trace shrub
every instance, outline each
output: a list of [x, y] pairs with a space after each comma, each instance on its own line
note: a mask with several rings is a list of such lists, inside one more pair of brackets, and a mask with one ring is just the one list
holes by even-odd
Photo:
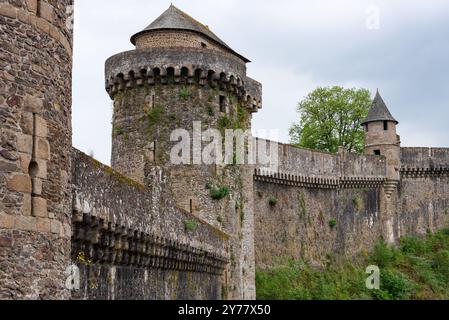
[[398, 253], [395, 249], [387, 245], [383, 239], [376, 244], [372, 257], [372, 260], [377, 266], [382, 267], [386, 267], [392, 264], [397, 259], [399, 254]]
[[124, 134], [124, 130], [123, 127], [119, 126], [115, 128], [114, 132], [114, 136], [116, 137]]
[[337, 220], [335, 219], [331, 219], [329, 222], [329, 226], [332, 230], [333, 229], [337, 226]]
[[274, 207], [277, 203], [277, 199], [273, 197], [270, 197], [268, 201], [269, 205], [272, 207]]
[[184, 99], [182, 100], [187, 100], [190, 96], [190, 92], [187, 87], [183, 86], [185, 87], [182, 87], [179, 93], [180, 98]]
[[230, 190], [229, 187], [225, 186], [223, 186], [218, 188], [216, 187], [211, 187], [210, 190], [210, 195], [212, 199], [216, 200], [220, 200], [226, 197], [230, 194]]
[[154, 108], [146, 110], [146, 114], [149, 122], [150, 127], [151, 126], [159, 122], [161, 118], [161, 116], [163, 112], [163, 108], [160, 106], [155, 106]]
[[230, 119], [226, 116], [223, 116], [219, 118], [218, 123], [219, 127], [223, 129], [228, 128], [230, 127], [232, 123], [231, 123]]
[[422, 254], [426, 250], [424, 241], [416, 237], [408, 236], [401, 238], [400, 243], [400, 247], [402, 252], [409, 254]]
[[382, 296], [390, 298], [396, 300], [402, 300], [409, 299], [413, 291], [413, 285], [406, 276], [402, 273], [398, 271], [389, 270], [381, 271], [380, 282], [380, 290], [383, 291]]
[[194, 220], [186, 220], [185, 222], [184, 220], [185, 229], [188, 231], [194, 231], [196, 230], [198, 226], [196, 221]]

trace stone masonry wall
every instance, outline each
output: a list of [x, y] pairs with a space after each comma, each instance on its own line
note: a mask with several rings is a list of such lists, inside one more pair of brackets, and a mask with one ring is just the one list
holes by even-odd
[[71, 127], [71, 96], [72, 32], [69, 28], [70, 15], [68, 8], [73, 1], [2, 0], [0, 4], [0, 218], [0, 299], [58, 299], [70, 297], [65, 287], [64, 272], [70, 263], [71, 207], [70, 173]]
[[[382, 186], [386, 174], [385, 157], [353, 154], [342, 151], [337, 154], [333, 154], [293, 147], [289, 145], [279, 144], [277, 148], [279, 159], [279, 166], [276, 173], [260, 165], [256, 170], [254, 190], [256, 262], [257, 267], [264, 268], [272, 265], [277, 257], [290, 257], [296, 259], [305, 259], [315, 264], [322, 264], [328, 256], [334, 254], [351, 255], [371, 247], [382, 234], [381, 224]], [[271, 153], [269, 144], [266, 144], [267, 153]]]
[[217, 229], [199, 220], [192, 214], [175, 208], [171, 195], [166, 191], [164, 172], [159, 172], [156, 176], [162, 177], [150, 189], [116, 172], [77, 150], [73, 150], [73, 198], [74, 204], [72, 250], [72, 259], [81, 269], [81, 290], [73, 292], [73, 298], [79, 299], [220, 299], [226, 296], [223, 274], [229, 259], [228, 236]]
[[401, 148], [401, 160], [402, 164], [401, 175], [401, 180], [398, 191], [399, 200], [397, 213], [398, 217], [395, 227], [396, 236], [400, 236], [406, 234], [424, 234], [429, 231], [434, 231], [444, 226], [448, 226], [449, 220], [449, 148]]
[[402, 235], [421, 235], [447, 226], [449, 222], [449, 149], [439, 148], [402, 148], [402, 159], [401, 179], [395, 192], [386, 192], [386, 162], [384, 157], [360, 155], [341, 152], [335, 155], [281, 145], [278, 150], [280, 156], [279, 172], [271, 172], [260, 166], [256, 171], [254, 192], [256, 260], [257, 267], [262, 268], [272, 265], [276, 257], [288, 257], [307, 260], [319, 265], [324, 262], [328, 254], [343, 254], [351, 256], [358, 252], [371, 249], [373, 244], [381, 237], [390, 242], [397, 242]]
[[296, 259], [304, 259], [315, 265], [323, 264], [328, 256], [337, 254], [350, 256], [356, 253], [369, 248], [381, 237], [381, 231], [379, 227], [380, 216], [380, 189], [373, 188], [353, 189], [336, 189], [332, 190], [308, 188], [275, 184], [263, 182], [256, 182], [254, 191], [255, 213], [255, 228], [256, 264], [257, 268], [265, 268], [274, 264], [276, 258], [283, 257], [288, 257]]

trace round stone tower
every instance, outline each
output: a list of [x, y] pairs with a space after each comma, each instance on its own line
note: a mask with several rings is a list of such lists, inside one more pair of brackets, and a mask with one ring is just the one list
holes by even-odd
[[64, 272], [70, 266], [71, 208], [71, 89], [72, 37], [71, 24], [73, 9], [71, 0], [50, 1], [42, 0], [5, 0], [0, 3], [0, 120], [1, 141], [0, 151], [0, 299], [58, 299], [71, 297], [65, 286], [66, 278]]
[[[250, 299], [255, 298], [254, 275], [253, 211], [252, 195], [253, 185], [253, 167], [249, 164], [239, 165], [234, 157], [228, 164], [205, 161], [206, 147], [212, 140], [221, 146], [225, 144], [210, 138], [217, 138], [217, 132], [224, 136], [226, 129], [236, 129], [242, 132], [250, 130], [252, 113], [261, 107], [261, 85], [246, 76], [246, 65], [249, 61], [229, 47], [205, 26], [175, 7], [171, 7], [144, 30], [130, 38], [136, 49], [113, 56], [106, 63], [106, 89], [114, 101], [112, 167], [122, 173], [157, 190], [157, 181], [163, 180], [168, 187], [163, 192], [170, 193], [179, 208], [191, 212], [201, 219], [214, 226], [222, 232], [224, 239], [229, 239], [231, 263], [223, 277], [223, 296], [227, 298]], [[181, 140], [189, 142], [178, 149]], [[212, 159], [218, 155], [212, 152]], [[207, 129], [218, 129], [213, 132]]]
[[396, 127], [399, 122], [391, 115], [378, 90], [369, 113], [363, 124], [365, 131], [365, 153], [371, 155], [377, 155], [386, 157], [386, 180], [383, 187], [380, 215], [381, 225], [381, 231], [385, 239], [390, 243], [394, 243], [396, 239], [394, 230], [395, 228], [395, 219], [397, 207], [398, 196], [397, 189], [400, 179], [401, 155], [400, 138], [396, 131]]
[[382, 155], [386, 157], [387, 163], [387, 180], [399, 181], [400, 177], [400, 138], [396, 131], [397, 122], [388, 109], [378, 90], [368, 115], [368, 116], [363, 123], [365, 130], [365, 153], [372, 155]]

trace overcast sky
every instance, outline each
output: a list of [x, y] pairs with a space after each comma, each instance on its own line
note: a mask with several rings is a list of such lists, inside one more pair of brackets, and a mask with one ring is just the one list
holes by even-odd
[[[338, 85], [348, 87], [364, 87], [373, 92], [378, 88], [392, 113], [400, 123], [398, 130], [404, 146], [449, 146], [449, 0], [420, 1], [306, 0], [299, 1], [287, 0], [266, 1], [254, 0], [239, 1], [235, 0], [179, 0], [172, 3], [206, 25], [232, 48], [252, 61], [248, 66], [248, 74], [263, 84], [263, 109], [254, 116], [253, 127], [257, 129], [280, 129], [280, 141], [288, 142], [288, 127], [299, 118], [296, 112], [297, 102], [317, 86]], [[74, 45], [73, 140], [75, 146], [85, 152], [94, 154], [97, 159], [105, 163], [110, 163], [112, 104], [104, 88], [104, 62], [111, 55], [134, 48], [129, 41], [130, 36], [143, 29], [167, 9], [171, 1], [159, 0], [76, 0], [75, 41]]]

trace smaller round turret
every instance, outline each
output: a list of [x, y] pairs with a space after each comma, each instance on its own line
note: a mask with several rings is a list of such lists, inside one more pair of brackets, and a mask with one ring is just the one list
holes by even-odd
[[373, 104], [366, 119], [362, 124], [365, 129], [365, 153], [371, 155], [381, 155], [386, 157], [387, 163], [387, 178], [390, 180], [399, 180], [400, 176], [400, 138], [396, 132], [396, 128], [398, 121], [392, 116], [385, 103], [380, 95], [379, 91], [377, 91]]

